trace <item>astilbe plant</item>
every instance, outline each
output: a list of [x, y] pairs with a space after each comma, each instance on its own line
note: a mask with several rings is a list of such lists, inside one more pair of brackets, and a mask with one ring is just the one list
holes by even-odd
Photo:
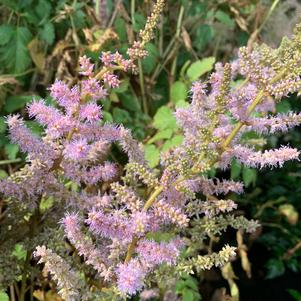
[[[123, 58], [118, 52], [101, 54], [102, 69], [96, 73], [93, 65], [87, 57], [82, 57], [79, 62], [82, 79], [78, 85], [70, 87], [58, 80], [50, 88], [50, 94], [57, 103], [57, 107], [48, 106], [43, 100], [35, 100], [28, 107], [29, 116], [35, 118], [46, 130], [42, 138], [34, 136], [24, 125], [22, 118], [17, 115], [7, 117], [11, 140], [19, 145], [22, 151], [28, 154], [28, 162], [24, 168], [1, 182], [0, 190], [6, 196], [22, 202], [30, 200], [29, 205], [37, 211], [41, 198], [52, 197], [64, 203], [66, 213], [61, 223], [67, 239], [74, 248], [73, 252], [82, 258], [83, 262], [94, 270], [87, 275], [82, 271], [78, 271], [52, 250], [44, 246], [38, 246], [34, 254], [57, 283], [60, 294], [67, 300], [80, 300], [91, 299], [94, 293], [104, 299], [123, 298], [140, 292], [159, 272], [161, 267], [176, 273], [185, 274], [222, 266], [234, 257], [236, 248], [226, 245], [218, 252], [200, 256], [199, 252], [206, 238], [211, 235], [220, 235], [229, 226], [251, 232], [258, 226], [257, 222], [232, 213], [238, 207], [233, 200], [227, 198], [228, 192], [243, 193], [243, 183], [209, 177], [211, 168], [228, 169], [233, 158], [250, 167], [261, 168], [282, 166], [287, 160], [298, 160], [299, 151], [287, 146], [262, 152], [248, 146], [248, 141], [242, 138], [245, 132], [252, 131], [265, 135], [279, 131], [285, 131], [301, 123], [300, 113], [291, 113], [274, 116], [270, 114], [277, 102], [291, 93], [300, 92], [301, 26], [297, 25], [292, 39], [285, 39], [278, 49], [272, 49], [265, 45], [257, 46], [251, 51], [241, 47], [238, 60], [224, 65], [219, 64], [206, 82], [195, 82], [191, 89], [192, 96], [190, 106], [176, 110], [175, 115], [185, 138], [180, 146], [162, 154], [160, 171], [150, 169], [145, 161], [141, 146], [124, 127], [102, 122], [102, 109], [96, 101], [106, 96], [108, 89], [118, 87], [120, 80], [114, 70], [137, 72], [134, 60], [144, 58], [147, 54], [143, 47], [149, 40], [163, 7], [163, 1], [158, 0], [144, 30], [140, 34], [141, 40], [128, 50], [129, 58]], [[129, 157], [122, 179], [117, 164], [108, 160], [111, 143], [118, 143]], [[156, 239], [160, 233], [169, 233], [167, 240]], [[241, 84], [232, 86], [232, 80], [246, 78]], [[77, 189], [71, 189], [65, 184], [70, 181], [76, 184]]]

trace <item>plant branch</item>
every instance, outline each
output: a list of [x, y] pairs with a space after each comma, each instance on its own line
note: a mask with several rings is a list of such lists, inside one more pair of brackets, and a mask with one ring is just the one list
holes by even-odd
[[[225, 150], [231, 143], [245, 123], [239, 121], [232, 131], [226, 139], [222, 145], [223, 147], [222, 154]], [[147, 200], [143, 208], [146, 212], [153, 204], [162, 191], [164, 187], [162, 185], [157, 187]], [[265, 94], [265, 90], [261, 89], [258, 93], [256, 97], [247, 109], [247, 117], [251, 114], [259, 103], [260, 103], [263, 98]], [[135, 249], [135, 247], [139, 239], [135, 236], [129, 246], [125, 261], [125, 262], [129, 262]], [[286, 72], [285, 68], [275, 76], [270, 82], [270, 85], [278, 81]], [[180, 183], [188, 177], [182, 177], [177, 180], [174, 184]], [[194, 165], [191, 170], [192, 170], [193, 174], [197, 174], [198, 170], [196, 169], [196, 165]], [[217, 158], [210, 163], [213, 165], [217, 162]]]

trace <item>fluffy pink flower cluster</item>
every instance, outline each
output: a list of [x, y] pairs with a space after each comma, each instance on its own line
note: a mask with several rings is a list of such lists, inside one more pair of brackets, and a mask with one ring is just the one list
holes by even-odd
[[[130, 57], [126, 60], [118, 53], [103, 53], [101, 57], [103, 68], [95, 73], [94, 66], [87, 57], [80, 58], [80, 72], [84, 78], [73, 88], [58, 80], [50, 88], [50, 94], [56, 102], [56, 107], [49, 106], [43, 101], [34, 101], [28, 107], [29, 115], [37, 120], [44, 128], [43, 137], [36, 137], [28, 130], [19, 116], [10, 116], [7, 120], [12, 141], [19, 144], [22, 151], [28, 154], [28, 163], [25, 168], [6, 180], [1, 180], [0, 191], [6, 195], [21, 200], [33, 200], [37, 202], [43, 197], [50, 197], [63, 201], [77, 213], [67, 214], [62, 222], [68, 239], [85, 261], [96, 270], [95, 277], [100, 277], [109, 286], [116, 285], [124, 295], [133, 295], [144, 287], [147, 278], [159, 264], [176, 265], [179, 260], [186, 261], [180, 255], [184, 243], [183, 237], [193, 225], [186, 212], [190, 204], [191, 210], [215, 218], [219, 214], [226, 215], [236, 229], [241, 227], [248, 231], [255, 230], [256, 224], [242, 219], [236, 223], [236, 216], [227, 213], [236, 209], [236, 204], [225, 196], [230, 192], [243, 193], [243, 185], [233, 181], [210, 179], [208, 175], [212, 168], [228, 168], [233, 158], [248, 166], [260, 168], [282, 166], [287, 160], [298, 160], [299, 151], [286, 145], [273, 150], [258, 151], [246, 146], [240, 134], [250, 130], [260, 133], [283, 131], [300, 124], [300, 115], [293, 113], [264, 117], [266, 113], [270, 113], [275, 105], [270, 96], [280, 97], [300, 90], [300, 80], [293, 68], [289, 69], [290, 57], [269, 65], [264, 58], [264, 53], [257, 49], [251, 52], [243, 47], [239, 59], [231, 64], [219, 64], [207, 83], [197, 82], [192, 85], [192, 101], [188, 107], [177, 109], [175, 113], [178, 124], [182, 126], [184, 139], [182, 144], [163, 155], [161, 174], [147, 167], [140, 145], [124, 127], [102, 122], [102, 111], [97, 101], [108, 95], [108, 89], [117, 87], [120, 83], [116, 70], [135, 70], [134, 60], [146, 56], [142, 46], [150, 39], [152, 22], [157, 19], [164, 1], [159, 0], [154, 13], [148, 20], [145, 31], [141, 33], [142, 42], [136, 42], [128, 52]], [[226, 246], [218, 253], [202, 256], [190, 261], [199, 264], [198, 270], [214, 266], [221, 266], [234, 255], [234, 248]], [[122, 181], [118, 182], [119, 172], [115, 163], [109, 161], [107, 153], [111, 143], [118, 143], [129, 158]], [[167, 231], [177, 238], [159, 242], [149, 239], [148, 233]], [[39, 247], [36, 253], [44, 263], [48, 257], [57, 262], [61, 261], [45, 248]], [[238, 87], [230, 84], [240, 74], [246, 75], [249, 79]], [[55, 270], [55, 275], [61, 271], [48, 263], [47, 268]], [[75, 189], [68, 189], [69, 182], [77, 184]], [[201, 194], [208, 201], [201, 201], [196, 194]], [[61, 270], [64, 280], [68, 266]], [[220, 201], [216, 195], [224, 195]], [[270, 61], [277, 60], [275, 55]], [[298, 38], [295, 45], [300, 45]]]

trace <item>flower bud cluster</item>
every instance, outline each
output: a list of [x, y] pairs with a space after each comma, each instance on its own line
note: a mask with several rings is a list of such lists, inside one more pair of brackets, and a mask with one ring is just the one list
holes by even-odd
[[163, 198], [162, 200], [158, 201], [155, 208], [155, 213], [156, 215], [172, 222], [176, 224], [180, 227], [187, 227], [188, 225], [189, 220], [185, 214], [181, 212], [181, 209], [173, 207], [167, 203], [166, 204]]
[[45, 263], [44, 269], [46, 272], [51, 274], [53, 278], [57, 283], [60, 295], [66, 300], [69, 301], [75, 300], [80, 298], [80, 289], [82, 285], [80, 278], [62, 258], [56, 254], [50, 249], [48, 249], [44, 246], [38, 246], [33, 254], [35, 257], [39, 258], [39, 263]]

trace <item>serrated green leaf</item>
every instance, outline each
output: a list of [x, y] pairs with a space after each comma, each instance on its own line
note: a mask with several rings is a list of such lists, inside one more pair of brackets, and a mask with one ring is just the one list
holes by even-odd
[[187, 75], [191, 81], [195, 81], [196, 80], [201, 76], [206, 73], [212, 70], [215, 62], [215, 57], [209, 57], [195, 62], [189, 67], [187, 71]]
[[255, 185], [256, 183], [257, 175], [257, 171], [254, 169], [249, 168], [244, 166], [243, 168], [242, 177], [243, 175], [243, 180], [245, 187], [249, 187], [251, 184]]
[[159, 130], [163, 130], [168, 128], [170, 129], [174, 129], [177, 127], [176, 120], [170, 108], [169, 108], [165, 106], [161, 106], [157, 111], [154, 117], [154, 121], [153, 124], [155, 128]]
[[14, 96], [11, 96], [7, 98], [4, 106], [4, 110], [8, 113], [11, 113], [23, 108], [23, 107], [33, 99], [33, 96], [23, 95], [18, 95]]
[[144, 148], [145, 154], [145, 158], [147, 161], [150, 167], [153, 168], [157, 166], [159, 164], [160, 160], [160, 153], [158, 149], [157, 149], [155, 145], [151, 144], [152, 145], [145, 145]]
[[10, 40], [12, 37], [14, 33], [15, 27], [11, 25], [10, 25], [5, 24], [0, 26], [0, 44], [1, 46], [7, 44]]
[[45, 41], [46, 41], [48, 45], [52, 45], [54, 41], [55, 37], [55, 32], [54, 25], [50, 22], [48, 22], [44, 24], [40, 32], [40, 38]]
[[170, 98], [172, 102], [176, 104], [180, 101], [182, 100], [182, 101], [186, 99], [187, 95], [187, 88], [186, 84], [180, 81], [177, 81], [173, 83], [170, 89]]
[[173, 131], [170, 129], [167, 129], [160, 131], [153, 136], [153, 137], [146, 143], [151, 144], [159, 140], [166, 139], [167, 139], [171, 138]]
[[20, 73], [26, 70], [31, 63], [31, 59], [27, 45], [31, 41], [32, 35], [27, 27], [16, 27], [10, 40], [5, 46], [0, 49], [0, 53], [1, 55], [0, 60], [4, 63], [6, 68], [12, 73]]
[[0, 301], [9, 301], [9, 297], [5, 291], [1, 290], [0, 293]]

